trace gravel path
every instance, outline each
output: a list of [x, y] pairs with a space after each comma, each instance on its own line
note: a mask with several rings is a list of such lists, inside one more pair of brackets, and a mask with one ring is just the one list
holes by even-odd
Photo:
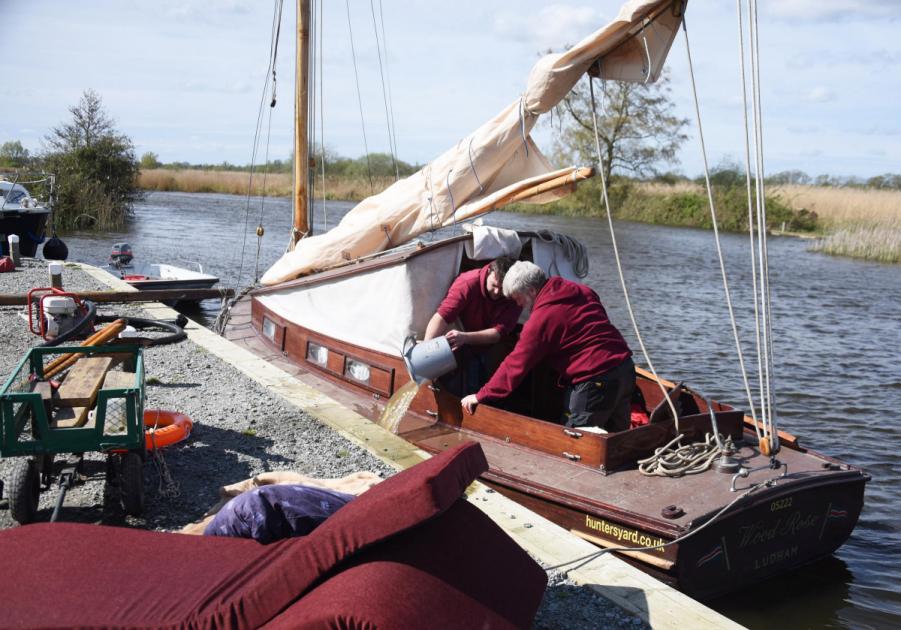
[[[186, 414], [196, 422], [190, 440], [165, 450], [165, 464], [179, 491], [177, 496], [167, 496], [158, 469], [149, 463], [145, 467], [146, 510], [140, 518], [125, 515], [115, 498], [104, 495], [104, 458], [96, 454], [85, 455], [85, 478], [68, 491], [59, 520], [96, 523], [173, 532], [200, 517], [218, 499], [218, 487], [265, 471], [291, 469], [316, 477], [338, 477], [365, 469], [386, 478], [395, 471], [362, 448], [358, 447], [195, 344], [188, 341], [173, 345], [149, 348], [145, 351], [146, 407], [176, 410]], [[573, 585], [554, 573], [535, 621], [535, 628], [641, 628], [647, 625], [586, 588]], [[29, 333], [23, 307], [0, 307], [0, 378], [5, 382], [29, 347], [38, 339]], [[0, 293], [23, 293], [30, 287], [48, 285], [46, 262], [26, 259], [16, 272], [0, 274]], [[65, 288], [72, 290], [100, 290], [108, 288], [76, 268], [68, 266], [64, 272]], [[56, 488], [41, 492], [38, 521], [49, 521], [57, 496]], [[139, 305], [100, 305], [98, 312], [141, 316]], [[5, 497], [0, 503], [0, 529], [14, 526]], [[0, 460], [0, 478], [7, 482], [11, 460]]]

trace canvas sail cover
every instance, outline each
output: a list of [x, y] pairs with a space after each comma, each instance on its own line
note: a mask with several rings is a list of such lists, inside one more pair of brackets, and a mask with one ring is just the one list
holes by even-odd
[[[628, 81], [653, 81], [657, 79], [679, 26], [685, 2], [681, 0], [630, 0], [621, 9], [615, 20], [585, 38], [566, 52], [545, 55], [533, 67], [522, 95], [501, 112], [415, 174], [397, 182], [381, 193], [363, 200], [345, 216], [339, 224], [327, 233], [302, 239], [263, 275], [262, 284], [272, 285], [394, 247], [452, 220], [454, 216], [492, 195], [501, 196], [527, 182], [537, 183], [558, 175], [529, 136], [540, 115], [548, 111], [563, 99], [586, 71], [601, 78]], [[553, 199], [546, 193], [538, 202]]]

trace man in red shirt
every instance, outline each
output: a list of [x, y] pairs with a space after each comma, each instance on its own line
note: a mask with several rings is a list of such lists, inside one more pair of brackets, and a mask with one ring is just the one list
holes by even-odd
[[[483, 349], [499, 341], [514, 329], [522, 309], [511, 299], [504, 297], [502, 287], [505, 274], [515, 261], [507, 257], [500, 257], [483, 267], [460, 274], [453, 282], [446, 296], [429, 322], [425, 332], [424, 341], [444, 334], [452, 348], [457, 354], [459, 363], [466, 368], [468, 384], [463, 387], [471, 392], [478, 388], [485, 380], [485, 365]], [[450, 327], [459, 318], [463, 331]], [[471, 352], [463, 352], [465, 346], [472, 346]]]
[[524, 326], [516, 346], [487, 383], [475, 394], [468, 395], [460, 401], [466, 412], [473, 413], [478, 403], [501, 399], [511, 394], [531, 369], [544, 360], [560, 374], [561, 381], [567, 385], [567, 426], [595, 426], [611, 431], [620, 431], [629, 428], [631, 398], [636, 383], [631, 351], [619, 331], [612, 325], [596, 293], [587, 286], [558, 277], [548, 278], [538, 266], [528, 262], [516, 262], [507, 273], [503, 285], [503, 293], [524, 308], [531, 306], [531, 314]]

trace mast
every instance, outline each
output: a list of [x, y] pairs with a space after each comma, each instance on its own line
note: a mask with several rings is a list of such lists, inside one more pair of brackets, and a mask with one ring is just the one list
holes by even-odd
[[308, 84], [309, 68], [310, 0], [297, 0], [297, 34], [294, 133], [294, 170], [293, 225], [290, 248], [293, 250], [297, 242], [303, 237], [312, 233], [312, 225], [308, 192], [309, 172], [310, 163], [308, 137], [309, 116], [308, 99], [309, 89]]

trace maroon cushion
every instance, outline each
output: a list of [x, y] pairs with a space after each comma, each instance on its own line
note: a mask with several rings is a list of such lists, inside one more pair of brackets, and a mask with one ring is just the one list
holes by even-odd
[[251, 540], [191, 536], [77, 524], [40, 524], [0, 531], [0, 557], [5, 558], [0, 580], [3, 603], [0, 607], [0, 627], [69, 626], [134, 626], [170, 627], [259, 626], [292, 602], [320, 576], [346, 557], [432, 517], [448, 508], [488, 465], [479, 446], [471, 442], [449, 450], [385, 480], [343, 508], [307, 538], [283, 540], [264, 547]]
[[423, 628], [489, 628], [530, 627], [545, 590], [547, 579], [545, 572], [492, 521], [474, 506], [461, 500], [440, 516], [398, 537], [358, 554], [266, 626], [267, 630], [298, 628]]
[[158, 628], [260, 625], [296, 596], [295, 590], [267, 568], [273, 565], [294, 541], [262, 546], [252, 540], [190, 536], [83, 524], [47, 523], [14, 528], [0, 533], [0, 554], [4, 558], [0, 581], [3, 603], [0, 607], [1, 627], [116, 627], [140, 625]]

